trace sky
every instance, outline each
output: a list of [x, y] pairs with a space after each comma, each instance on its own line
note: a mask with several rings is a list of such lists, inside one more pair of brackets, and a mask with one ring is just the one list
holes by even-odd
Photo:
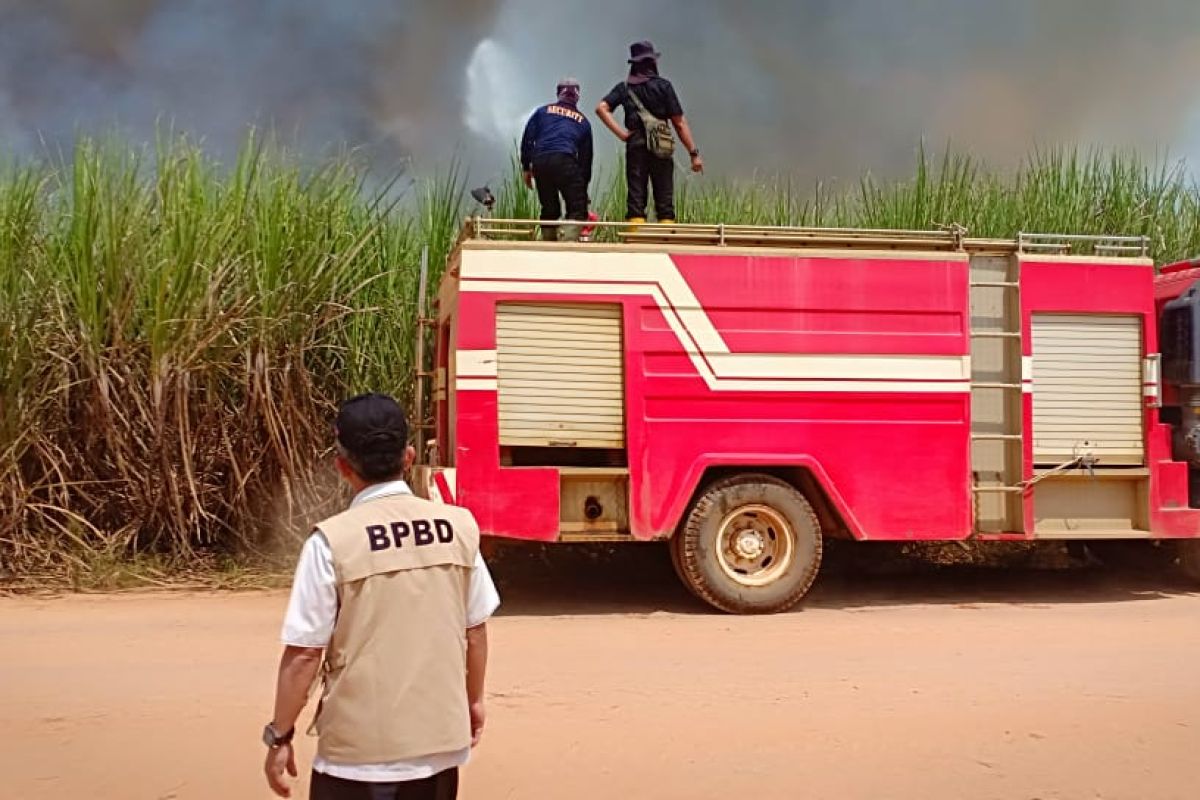
[[[1061, 144], [1123, 148], [1200, 162], [1200, 4], [1192, 0], [801, 0], [791, 2], [692, 0], [428, 0], [0, 0], [0, 157], [35, 155], [68, 142], [76, 133], [121, 131], [137, 140], [152, 138], [156, 126], [168, 123], [202, 137], [217, 154], [231, 155], [250, 124], [272, 129], [313, 158], [347, 146], [356, 147], [381, 171], [434, 171], [456, 152], [482, 179], [504, 172], [525, 118], [536, 105], [551, 101], [556, 80], [568, 75], [581, 79], [585, 112], [624, 76], [629, 42], [649, 37], [662, 52], [661, 71], [674, 81], [712, 175], [738, 177], [783, 173], [804, 180], [853, 180], [865, 172], [905, 175], [922, 140], [934, 151], [949, 143], [1004, 168], [1033, 149]], [[597, 152], [609, 162], [618, 149], [616, 140], [597, 124]]]

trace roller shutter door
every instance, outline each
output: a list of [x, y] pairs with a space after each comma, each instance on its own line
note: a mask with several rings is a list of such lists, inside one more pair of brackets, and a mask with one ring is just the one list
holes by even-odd
[[1130, 465], [1143, 463], [1142, 337], [1140, 316], [1034, 314], [1032, 321], [1034, 462], [1039, 465], [1059, 465], [1086, 451], [1096, 454], [1100, 465]]
[[505, 445], [622, 448], [625, 443], [621, 307], [616, 305], [584, 304], [542, 305], [541, 304], [499, 304], [497, 311], [497, 352], [500, 443]]

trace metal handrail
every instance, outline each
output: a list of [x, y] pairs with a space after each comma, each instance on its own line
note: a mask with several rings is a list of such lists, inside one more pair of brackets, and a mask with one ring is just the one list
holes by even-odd
[[805, 226], [743, 225], [720, 223], [676, 223], [662, 224], [641, 222], [515, 219], [474, 216], [467, 220], [459, 240], [534, 240], [544, 228], [557, 229], [569, 226], [593, 229], [610, 243], [705, 246], [867, 248], [908, 250], [1013, 252], [1017, 253], [1071, 255], [1089, 254], [1099, 257], [1148, 257], [1151, 240], [1146, 236], [1034, 233], [1020, 232], [1015, 239], [968, 238], [966, 229], [953, 224], [940, 230], [914, 230], [871, 228], [825, 228]]
[[727, 233], [742, 232], [759, 232], [766, 233], [840, 235], [860, 237], [867, 236], [902, 236], [920, 239], [941, 240], [952, 240], [954, 231], [950, 230], [906, 230], [902, 229], [756, 225], [743, 225], [720, 223], [665, 223], [617, 221], [541, 220], [536, 219], [502, 218], [473, 216], [467, 219], [468, 230], [487, 231], [491, 229], [529, 228], [574, 226], [607, 229], [644, 229], [707, 232], [716, 232], [723, 228]]
[[1149, 257], [1151, 239], [1147, 236], [1035, 233], [1020, 232], [1017, 238], [1018, 252], [1048, 252], [1062, 254], [1088, 254], [1088, 249], [1095, 255]]

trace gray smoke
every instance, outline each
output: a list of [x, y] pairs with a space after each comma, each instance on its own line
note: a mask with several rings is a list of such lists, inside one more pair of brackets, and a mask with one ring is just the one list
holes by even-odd
[[[787, 172], [805, 179], [907, 171], [922, 138], [934, 149], [948, 142], [1000, 164], [1011, 163], [1036, 145], [1093, 144], [1200, 158], [1200, 99], [1193, 88], [1200, 66], [1200, 4], [1192, 0], [910, 0], [811, 0], [793, 2], [686, 0], [584, 2], [577, 0], [0, 0], [0, 152], [30, 153], [69, 140], [75, 131], [120, 129], [145, 138], [163, 121], [200, 134], [219, 152], [231, 152], [250, 123], [271, 128], [313, 155], [347, 145], [361, 147], [380, 167], [432, 168], [457, 151], [483, 176], [501, 172], [528, 110], [551, 99], [556, 78], [569, 74], [581, 78], [587, 110], [623, 76], [628, 42], [650, 37], [664, 53], [661, 68], [675, 82], [712, 172], [728, 175]], [[599, 153], [615, 153], [616, 141], [598, 128]]]

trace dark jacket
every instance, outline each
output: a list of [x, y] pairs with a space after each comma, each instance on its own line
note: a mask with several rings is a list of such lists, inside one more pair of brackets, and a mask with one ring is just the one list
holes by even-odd
[[553, 153], [567, 154], [577, 159], [586, 180], [590, 183], [593, 155], [593, 145], [591, 127], [586, 117], [574, 106], [562, 103], [552, 103], [537, 109], [527, 122], [522, 139], [520, 157], [523, 170], [530, 170], [535, 159], [541, 156]]

